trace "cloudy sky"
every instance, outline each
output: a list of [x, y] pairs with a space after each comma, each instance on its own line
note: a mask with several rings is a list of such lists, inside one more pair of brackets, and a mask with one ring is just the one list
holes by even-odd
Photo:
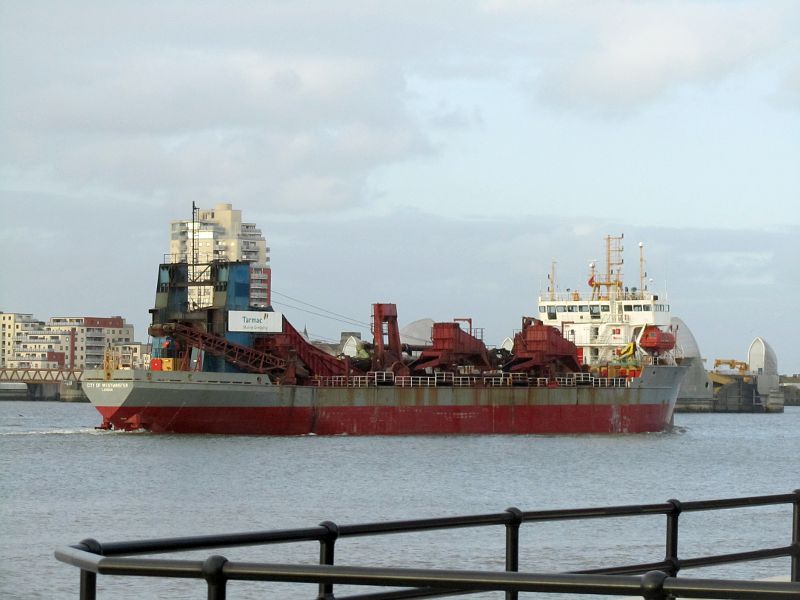
[[793, 1], [590, 1], [514, 0], [403, 2], [47, 2], [2, 0], [0, 15], [0, 311], [32, 312], [40, 319], [69, 314], [126, 316], [144, 339], [158, 262], [168, 250], [169, 221], [190, 216], [192, 200], [205, 207], [228, 201], [265, 232], [271, 251], [276, 299], [295, 324], [328, 339], [354, 326], [321, 318], [304, 302], [368, 323], [371, 302], [397, 301], [402, 322], [472, 316], [490, 343], [498, 343], [534, 311], [552, 261], [557, 260], [559, 289], [586, 289], [589, 260], [602, 258], [604, 235], [626, 234], [626, 279], [638, 285], [638, 241], [644, 241], [649, 277], [695, 334], [704, 357], [745, 359], [750, 342], [759, 335], [776, 349], [781, 373], [800, 373], [800, 4]]

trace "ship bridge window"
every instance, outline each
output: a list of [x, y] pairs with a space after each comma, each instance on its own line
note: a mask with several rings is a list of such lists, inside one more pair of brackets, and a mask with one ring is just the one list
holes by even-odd
[[579, 308], [579, 312], [589, 312], [589, 306], [587, 305], [580, 305]]
[[590, 305], [590, 311], [591, 315], [595, 315], [599, 316], [600, 312], [600, 306], [598, 305]]
[[556, 311], [560, 313], [561, 312], [565, 312], [566, 310], [566, 309], [565, 305], [557, 305], [556, 307]]
[[577, 309], [578, 307], [574, 305], [567, 305], [567, 311], [570, 312], [577, 312]]
[[603, 305], [601, 305], [600, 308], [602, 312], [609, 312], [610, 310], [610, 306], [605, 304]]
[[546, 312], [547, 310], [546, 306], [544, 305], [539, 305], [539, 312], [542, 313]]
[[642, 305], [640, 305], [636, 304], [638, 305], [633, 305], [633, 310], [636, 312], [641, 312], [642, 310]]
[[628, 312], [632, 310], [632, 305], [626, 305], [628, 304], [624, 305], [623, 310], [626, 312]]

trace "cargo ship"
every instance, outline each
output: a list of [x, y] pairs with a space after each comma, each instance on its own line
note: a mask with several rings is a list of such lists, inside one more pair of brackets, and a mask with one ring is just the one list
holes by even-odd
[[151, 310], [154, 353], [148, 369], [120, 369], [109, 352], [103, 369], [85, 371], [82, 379], [84, 392], [103, 417], [101, 428], [165, 433], [281, 435], [551, 434], [603, 434], [660, 432], [669, 427], [684, 369], [669, 358], [669, 332], [649, 324], [619, 347], [626, 352], [602, 363], [594, 353], [585, 353], [562, 330], [535, 317], [522, 317], [521, 328], [515, 335], [510, 349], [489, 349], [469, 320], [433, 323], [429, 344], [411, 346], [401, 342], [397, 307], [389, 302], [372, 304], [372, 342], [363, 344], [361, 357], [333, 356], [311, 343], [280, 312], [253, 309], [249, 304], [247, 261], [214, 261], [201, 265], [184, 262], [163, 262], [159, 267], [155, 307]]

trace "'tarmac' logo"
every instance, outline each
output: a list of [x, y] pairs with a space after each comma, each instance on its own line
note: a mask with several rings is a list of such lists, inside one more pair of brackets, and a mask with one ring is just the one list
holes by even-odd
[[267, 313], [263, 313], [265, 314], [261, 317], [253, 317], [243, 316], [243, 324], [264, 324], [267, 318]]

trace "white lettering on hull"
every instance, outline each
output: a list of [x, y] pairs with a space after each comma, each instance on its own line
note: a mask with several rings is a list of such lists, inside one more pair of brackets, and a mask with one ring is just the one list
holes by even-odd
[[99, 389], [102, 391], [110, 391], [114, 389], [124, 388], [128, 388], [131, 384], [127, 382], [84, 382], [83, 386], [89, 389]]

